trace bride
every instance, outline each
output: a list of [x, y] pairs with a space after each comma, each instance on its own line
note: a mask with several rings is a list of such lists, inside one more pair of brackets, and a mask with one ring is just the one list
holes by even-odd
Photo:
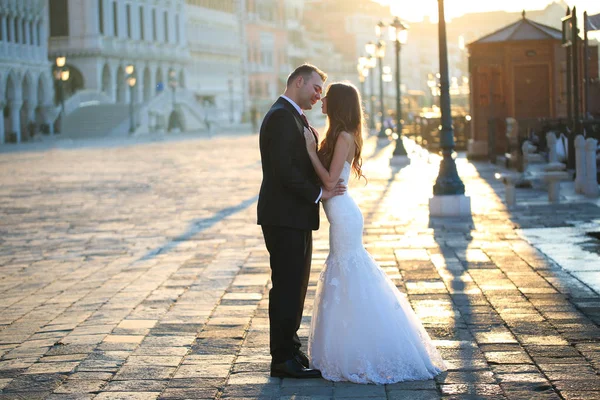
[[[318, 282], [308, 344], [311, 367], [320, 370], [324, 378], [333, 381], [349, 381], [357, 383], [389, 384], [402, 381], [430, 379], [446, 369], [442, 359], [408, 302], [362, 245], [363, 219], [360, 209], [347, 191], [346, 193], [323, 202], [330, 225], [330, 252]], [[347, 185], [351, 168], [357, 177], [361, 177], [362, 113], [360, 96], [356, 88], [348, 83], [332, 83], [322, 99], [322, 112], [327, 115], [328, 125], [326, 135], [318, 151], [314, 134], [305, 128], [305, 139], [311, 161], [324, 186], [333, 187], [341, 177]]]

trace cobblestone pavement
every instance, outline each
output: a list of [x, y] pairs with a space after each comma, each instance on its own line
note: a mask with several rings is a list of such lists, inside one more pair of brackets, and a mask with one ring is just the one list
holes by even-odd
[[[353, 182], [352, 192], [365, 214], [365, 245], [408, 298], [449, 365], [449, 370], [435, 380], [382, 386], [269, 378], [267, 294], [269, 276], [268, 257], [254, 214], [260, 175], [256, 135], [142, 143], [58, 147], [0, 154], [0, 399], [203, 399], [228, 398], [291, 399], [367, 398], [372, 399], [600, 399], [600, 297], [595, 291], [527, 241], [520, 231], [565, 228], [582, 223], [600, 224], [600, 210], [595, 202], [573, 201], [567, 205], [547, 206], [542, 193], [533, 190], [518, 192], [523, 205], [508, 211], [502, 203], [503, 187], [492, 178], [496, 167], [458, 159], [459, 171], [472, 198], [473, 218], [429, 219], [426, 205], [437, 172], [438, 158], [415, 150], [410, 167], [389, 167], [392, 146], [377, 147], [374, 139], [366, 141], [364, 170], [370, 182]], [[325, 220], [315, 237], [314, 264], [301, 334], [306, 341], [317, 277], [327, 253], [327, 225]]]

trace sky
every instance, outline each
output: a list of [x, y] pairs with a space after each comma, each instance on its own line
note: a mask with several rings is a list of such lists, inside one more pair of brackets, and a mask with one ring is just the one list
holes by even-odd
[[[553, 1], [549, 0], [503, 0], [499, 1], [481, 0], [445, 0], [445, 11], [447, 20], [461, 15], [470, 12], [496, 11], [500, 10], [509, 11], [522, 11], [524, 8], [530, 10], [543, 9]], [[418, 21], [422, 20], [424, 16], [430, 16], [433, 21], [437, 21], [437, 0], [421, 0], [417, 1], [401, 0], [374, 0], [380, 3], [392, 5], [392, 12], [403, 20], [412, 21]], [[587, 11], [589, 15], [600, 13], [600, 0], [583, 0], [571, 1], [567, 0], [566, 3], [572, 6], [576, 4], [579, 18], [583, 19], [583, 12]]]

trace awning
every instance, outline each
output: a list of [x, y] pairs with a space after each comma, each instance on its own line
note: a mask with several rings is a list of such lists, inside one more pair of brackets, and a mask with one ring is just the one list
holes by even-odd
[[595, 31], [600, 30], [600, 13], [593, 15], [588, 15], [587, 19], [587, 23], [586, 27], [587, 31]]

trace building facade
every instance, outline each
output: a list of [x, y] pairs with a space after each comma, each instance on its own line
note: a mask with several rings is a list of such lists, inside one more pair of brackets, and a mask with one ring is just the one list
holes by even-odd
[[49, 56], [52, 61], [55, 57], [66, 56], [70, 77], [66, 85], [66, 96], [79, 90], [98, 93], [116, 103], [127, 103], [130, 99], [125, 70], [128, 65], [134, 65], [137, 81], [133, 94], [135, 102], [148, 102], [158, 93], [166, 89], [170, 79], [179, 87], [185, 88], [187, 84], [186, 66], [190, 60], [185, 27], [185, 0], [51, 0], [49, 9], [50, 21]]
[[2, 0], [0, 4], [0, 105], [3, 110], [3, 118], [0, 118], [0, 143], [25, 140], [41, 130], [48, 130], [55, 117], [51, 69], [47, 57], [47, 47], [48, 5], [47, 0]]
[[186, 0], [186, 27], [191, 57], [191, 61], [188, 68], [189, 84], [189, 89], [195, 93], [201, 106], [214, 122], [222, 124], [232, 124], [242, 122], [247, 111], [247, 81], [245, 71], [245, 58], [244, 31], [242, 23], [245, 7], [245, 0]]

